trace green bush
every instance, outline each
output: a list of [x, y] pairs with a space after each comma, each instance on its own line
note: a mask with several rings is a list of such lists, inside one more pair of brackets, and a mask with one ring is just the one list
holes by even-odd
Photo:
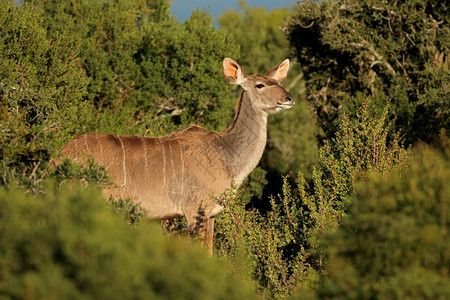
[[108, 209], [98, 190], [78, 188], [57, 190], [54, 186], [48, 185], [45, 196], [39, 197], [25, 194], [14, 188], [8, 190], [0, 189], [0, 282], [0, 298], [6, 299], [258, 299], [249, 280], [232, 273], [226, 264], [208, 256], [206, 250], [180, 239], [170, 239], [162, 235], [160, 229], [151, 224], [141, 223], [137, 228], [128, 226]]
[[320, 150], [319, 162], [313, 169], [312, 177], [307, 179], [300, 172], [294, 188], [285, 177], [282, 192], [276, 197], [270, 198], [270, 211], [262, 212], [248, 207], [245, 194], [237, 195], [231, 191], [218, 200], [226, 208], [218, 217], [216, 246], [219, 254], [228, 257], [232, 260], [246, 252], [250, 259], [250, 271], [254, 279], [259, 282], [261, 291], [273, 298], [284, 298], [301, 285], [312, 285], [316, 283], [325, 263], [324, 249], [319, 242], [324, 231], [338, 228], [341, 220], [346, 214], [355, 190], [355, 181], [364, 175], [368, 169], [380, 174], [389, 174], [395, 169], [408, 165], [410, 152], [402, 147], [398, 139], [388, 140], [389, 127], [386, 122], [388, 108], [378, 116], [373, 110], [373, 105], [366, 103], [358, 111], [355, 117], [346, 117], [340, 126], [335, 138], [324, 145]]
[[343, 220], [340, 230], [326, 236], [324, 244], [329, 256], [327, 268], [322, 284], [316, 291], [317, 298], [354, 299], [448, 299], [450, 295], [450, 196], [450, 188], [448, 181], [450, 174], [449, 151], [444, 154], [426, 147], [417, 150], [411, 166], [401, 172], [394, 172], [387, 177], [373, 172], [369, 174], [367, 180], [358, 182], [349, 215]]

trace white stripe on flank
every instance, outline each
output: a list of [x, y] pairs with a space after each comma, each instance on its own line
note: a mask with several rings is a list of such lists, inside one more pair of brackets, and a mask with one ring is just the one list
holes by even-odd
[[179, 149], [180, 153], [181, 163], [181, 193], [184, 194], [183, 188], [184, 186], [184, 162], [182, 150], [181, 145], [179, 139], [178, 141]]
[[77, 143], [77, 139], [74, 140], [75, 146], [75, 160], [77, 160], [78, 156], [78, 150]]
[[87, 136], [85, 133], [84, 137], [84, 141], [86, 149], [86, 154], [88, 155], [90, 154], [89, 147], [87, 141]]
[[144, 154], [145, 170], [146, 175], [148, 178], [148, 164], [147, 149], [147, 145], [143, 137], [140, 137], [142, 143], [144, 147]]
[[164, 176], [163, 177], [164, 183], [162, 187], [162, 190], [165, 189], [166, 185], [166, 160], [165, 151], [163, 143], [162, 143], [160, 138], [158, 138], [160, 144], [162, 148], [163, 158], [163, 172]]
[[98, 141], [100, 149], [101, 163], [102, 166], [104, 166], [103, 151], [102, 143], [101, 142], [99, 138], [98, 137], [98, 133], [96, 133], [96, 140]]
[[172, 173], [172, 187], [175, 183], [175, 176], [174, 163], [173, 159], [172, 148], [170, 143], [168, 143], [169, 147], [171, 161]]
[[118, 138], [120, 142], [122, 147], [123, 157], [123, 168], [124, 178], [124, 182], [122, 186], [126, 186], [127, 181], [126, 164], [126, 155], [124, 145], [119, 135], [117, 135], [117, 139]]

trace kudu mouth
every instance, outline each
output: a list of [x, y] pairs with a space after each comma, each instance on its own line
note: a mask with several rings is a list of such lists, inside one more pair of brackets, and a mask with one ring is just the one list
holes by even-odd
[[285, 101], [278, 101], [277, 104], [277, 111], [282, 110], [286, 110], [292, 108], [292, 107], [295, 103], [295, 102], [292, 96], [288, 95], [284, 100]]

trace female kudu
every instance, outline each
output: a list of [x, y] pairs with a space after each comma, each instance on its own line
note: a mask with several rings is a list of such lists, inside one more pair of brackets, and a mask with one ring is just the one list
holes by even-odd
[[242, 68], [233, 59], [225, 58], [223, 62], [223, 75], [229, 83], [241, 86], [244, 90], [239, 98], [233, 123], [221, 133], [209, 132], [197, 125], [161, 138], [154, 138], [96, 133], [83, 135], [68, 143], [61, 151], [66, 156], [79, 161], [91, 155], [100, 165], [105, 167], [116, 185], [104, 191], [106, 195], [130, 197], [146, 209], [150, 218], [159, 219], [168, 219], [180, 216], [186, 216], [189, 234], [200, 232], [206, 235], [206, 243], [211, 254], [214, 228], [214, 218], [223, 208], [214, 201], [214, 196], [218, 196], [231, 186], [233, 181], [239, 186], [247, 175], [255, 168], [261, 157], [266, 144], [268, 114], [291, 108], [294, 103], [292, 96], [280, 86], [285, 80], [290, 65], [287, 59], [264, 75], [255, 75], [247, 76]]

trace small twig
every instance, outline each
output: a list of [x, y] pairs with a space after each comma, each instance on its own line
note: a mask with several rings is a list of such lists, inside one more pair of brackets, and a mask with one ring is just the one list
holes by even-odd
[[306, 29], [310, 28], [314, 25], [315, 21], [313, 21], [308, 25], [304, 25], [299, 21], [297, 21], [298, 25], [303, 28]]

